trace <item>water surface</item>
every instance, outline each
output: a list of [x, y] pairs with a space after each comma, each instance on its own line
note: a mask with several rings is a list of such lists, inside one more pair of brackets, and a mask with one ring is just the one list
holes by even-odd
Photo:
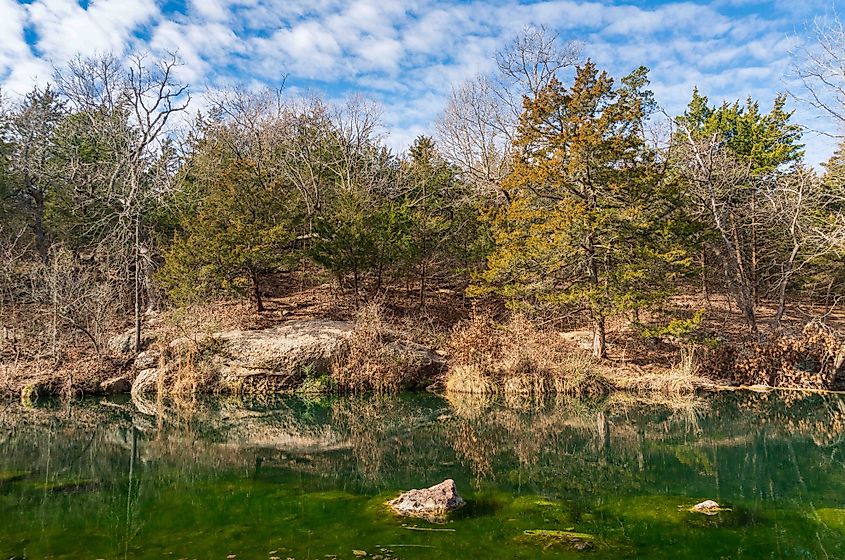
[[[287, 559], [355, 558], [353, 550], [365, 551], [369, 558], [744, 558], [845, 558], [845, 400], [833, 395], [726, 393], [651, 405], [620, 394], [603, 401], [455, 398], [420, 395], [318, 399], [278, 398], [267, 401], [224, 400], [205, 403], [134, 406], [127, 402], [92, 400], [70, 405], [24, 408], [16, 404], [0, 405], [0, 558]], [[394, 517], [382, 504], [401, 490], [429, 485], [453, 477], [469, 505], [443, 525]], [[568, 540], [526, 535], [535, 530], [572, 531], [589, 535], [589, 550], [578, 550]], [[691, 513], [686, 508], [709, 497], [731, 509], [714, 516]]]

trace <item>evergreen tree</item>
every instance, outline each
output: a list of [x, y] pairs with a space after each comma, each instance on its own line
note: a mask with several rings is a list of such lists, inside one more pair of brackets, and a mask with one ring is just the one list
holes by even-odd
[[593, 354], [598, 357], [606, 356], [606, 318], [623, 310], [640, 307], [664, 296], [663, 287], [672, 285], [672, 276], [687, 263], [685, 252], [675, 243], [682, 222], [676, 211], [676, 194], [657, 153], [646, 145], [642, 126], [653, 105], [645, 68], [640, 68], [615, 85], [613, 79], [589, 61], [578, 69], [572, 87], [566, 87], [555, 79], [532, 99], [527, 99], [514, 146], [514, 168], [503, 184], [510, 202], [495, 212], [490, 225], [495, 242], [482, 283], [474, 292], [493, 290], [514, 302], [560, 304], [586, 309], [593, 321]]

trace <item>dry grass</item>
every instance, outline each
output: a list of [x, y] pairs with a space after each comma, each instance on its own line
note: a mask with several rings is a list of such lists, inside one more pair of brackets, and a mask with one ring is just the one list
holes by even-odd
[[682, 351], [679, 360], [668, 369], [652, 369], [648, 371], [638, 367], [625, 367], [612, 370], [607, 373], [617, 388], [635, 393], [644, 394], [656, 393], [670, 397], [675, 397], [692, 395], [701, 388], [710, 384], [700, 373], [701, 365], [694, 350], [690, 348]]
[[518, 315], [505, 324], [499, 326], [490, 317], [477, 315], [454, 329], [450, 341], [450, 368], [445, 381], [446, 392], [478, 394], [532, 395], [565, 394], [594, 397], [604, 396], [613, 387], [586, 354], [567, 352], [555, 331], [538, 328], [525, 317]]
[[353, 329], [346, 342], [345, 348], [331, 366], [331, 375], [333, 386], [340, 391], [353, 393], [367, 391], [372, 391], [380, 394], [397, 392], [401, 389], [413, 384], [414, 380], [408, 379], [408, 372], [415, 370], [410, 362], [410, 357], [405, 355], [390, 343], [396, 338], [384, 319], [382, 309], [378, 303], [369, 303], [359, 310]]
[[213, 366], [212, 359], [220, 350], [220, 342], [212, 336], [202, 335], [189, 338], [179, 338], [167, 344], [162, 339], [156, 342], [151, 351], [158, 356], [156, 383], [156, 393], [161, 397], [184, 399], [192, 399], [201, 394], [219, 393], [222, 387], [219, 381], [219, 375]]

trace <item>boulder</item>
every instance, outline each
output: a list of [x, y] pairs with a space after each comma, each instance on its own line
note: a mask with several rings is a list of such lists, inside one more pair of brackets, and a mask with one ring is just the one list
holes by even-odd
[[[111, 337], [107, 341], [106, 345], [109, 351], [115, 355], [124, 355], [132, 353], [134, 350], [135, 332], [134, 327]], [[141, 347], [146, 348], [154, 339], [150, 336], [142, 334], [141, 343]]]
[[214, 338], [220, 345], [218, 360], [224, 382], [239, 385], [255, 375], [273, 375], [298, 377], [305, 373], [317, 375], [328, 372], [332, 361], [342, 351], [344, 342], [351, 332], [354, 325], [349, 322], [325, 320], [299, 320], [264, 329], [247, 331], [234, 331], [219, 333]]
[[100, 390], [107, 395], [114, 395], [130, 393], [132, 386], [132, 381], [128, 375], [121, 375], [119, 376], [113, 377], [103, 381], [100, 384]]
[[[353, 322], [315, 319], [290, 321], [284, 324], [264, 329], [221, 332], [195, 340], [181, 339], [172, 342], [164, 353], [167, 362], [174, 363], [179, 355], [185, 356], [190, 345], [192, 355], [202, 360], [202, 369], [217, 385], [213, 392], [247, 394], [286, 393], [321, 384], [312, 382], [328, 374], [334, 361], [343, 359], [347, 339], [353, 333]], [[386, 344], [386, 349], [402, 358], [402, 363], [407, 365], [408, 378], [413, 386], [422, 386], [445, 368], [445, 359], [427, 347], [407, 341], [396, 339]], [[159, 362], [158, 353], [148, 350], [139, 354], [135, 362], [135, 369], [141, 371], [132, 389], [133, 395], [154, 392], [157, 388]]]
[[149, 368], [139, 371], [131, 387], [131, 394], [134, 401], [137, 395], [145, 395], [156, 392], [157, 388], [158, 374], [158, 369], [154, 368]]
[[420, 344], [405, 340], [400, 339], [389, 343], [386, 346], [388, 350], [403, 358], [403, 362], [409, 369], [415, 373], [415, 377], [420, 385], [430, 381], [445, 370], [446, 366], [446, 359], [441, 355], [430, 348]]
[[134, 365], [137, 370], [155, 368], [158, 366], [159, 358], [159, 353], [153, 350], [148, 349], [139, 353], [134, 360]]
[[388, 506], [399, 515], [429, 518], [427, 519], [443, 517], [447, 513], [464, 505], [464, 501], [457, 490], [454, 480], [448, 479], [438, 484], [425, 489], [413, 489], [403, 493], [393, 500], [387, 502]]
[[716, 502], [708, 499], [702, 502], [696, 504], [690, 509], [695, 512], [706, 513], [712, 513], [717, 512], [721, 510], [721, 506]]

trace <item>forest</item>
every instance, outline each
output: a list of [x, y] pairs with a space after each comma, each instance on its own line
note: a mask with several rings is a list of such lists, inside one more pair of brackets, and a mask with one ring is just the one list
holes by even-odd
[[[436, 350], [449, 364], [434, 381], [456, 391], [589, 392], [639, 386], [770, 385], [836, 389], [845, 377], [842, 297], [845, 293], [845, 145], [830, 137], [832, 157], [818, 169], [804, 161], [803, 125], [794, 121], [793, 106], [803, 102], [828, 119], [845, 121], [845, 32], [828, 29], [793, 64], [802, 91], [785, 92], [768, 105], [753, 99], [710, 99], [695, 88], [681, 114], [667, 114], [650, 90], [648, 68], [632, 68], [627, 75], [612, 76], [584, 54], [590, 48], [563, 40], [545, 28], [531, 26], [495, 55], [496, 71], [456, 84], [437, 124], [401, 154], [388, 149], [377, 103], [358, 95], [341, 102], [281, 89], [234, 88], [206, 93], [199, 111], [189, 85], [178, 80], [179, 56], [78, 57], [20, 99], [3, 95], [0, 111], [0, 392], [17, 395], [37, 381], [66, 394], [92, 393], [79, 382], [87, 376], [135, 375], [139, 353], [229, 326], [264, 328], [302, 317], [354, 320], [360, 339], [331, 372], [335, 389], [393, 390], [406, 384], [371, 378], [389, 372], [401, 377], [401, 364], [371, 363], [372, 346], [395, 340], [395, 330]], [[209, 345], [196, 343], [190, 357], [180, 356], [180, 371], [192, 370]], [[115, 336], [125, 332], [123, 348], [115, 348]]]

